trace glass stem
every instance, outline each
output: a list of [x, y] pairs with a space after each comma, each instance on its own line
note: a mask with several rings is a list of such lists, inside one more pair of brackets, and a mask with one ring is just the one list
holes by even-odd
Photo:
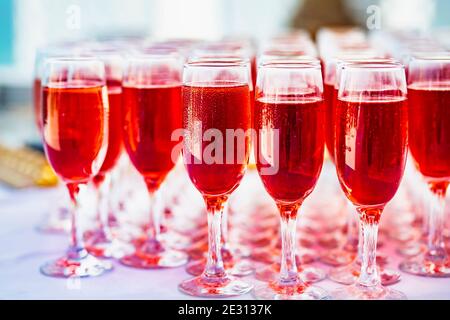
[[221, 249], [222, 218], [223, 212], [223, 205], [226, 200], [224, 197], [205, 198], [208, 214], [208, 245], [209, 245], [206, 268], [205, 267], [204, 276], [210, 278], [218, 278], [225, 277], [226, 273], [225, 272]]
[[359, 228], [358, 221], [355, 214], [353, 204], [352, 206], [351, 202], [347, 201], [346, 203], [347, 219], [347, 240], [345, 246], [345, 248], [349, 251], [353, 252], [354, 250], [355, 244], [359, 244]]
[[102, 212], [102, 202], [101, 185], [95, 184], [94, 185], [95, 199], [97, 208], [95, 220], [96, 220], [97, 227], [99, 230], [103, 230], [104, 226], [103, 227]]
[[429, 216], [428, 223], [428, 250], [427, 254], [429, 258], [435, 261], [440, 261], [445, 260], [447, 256], [444, 244], [443, 237], [444, 222], [445, 210], [445, 196], [447, 187], [447, 183], [438, 183], [430, 185], [432, 192], [433, 196], [429, 198], [430, 206]]
[[228, 249], [227, 245], [228, 235], [228, 215], [229, 205], [228, 201], [224, 203], [224, 206], [222, 215], [221, 230], [221, 240], [223, 249]]
[[362, 262], [363, 258], [363, 253], [364, 235], [364, 231], [361, 223], [358, 223], [356, 227], [357, 227], [358, 236], [357, 251], [357, 261]]
[[99, 189], [99, 214], [100, 226], [102, 231], [107, 239], [111, 240], [111, 234], [109, 226], [109, 215], [110, 211], [109, 198], [111, 187], [111, 178], [110, 174], [105, 174], [104, 181], [100, 184]]
[[85, 245], [83, 239], [83, 235], [81, 229], [77, 224], [77, 220], [79, 215], [80, 207], [80, 201], [79, 196], [81, 185], [77, 183], [68, 183], [67, 186], [73, 206], [71, 213], [71, 222], [70, 241], [71, 239], [68, 255], [72, 258], [77, 258], [87, 253], [85, 249]]
[[289, 205], [279, 204], [280, 217], [280, 222], [282, 242], [282, 252], [280, 273], [280, 277], [279, 279], [280, 283], [285, 284], [293, 283], [298, 281], [298, 273], [296, 259], [296, 237], [297, 215], [300, 205], [298, 204], [293, 204]]
[[155, 242], [159, 242], [159, 237], [161, 229], [160, 224], [160, 217], [158, 211], [159, 210], [155, 210], [155, 192], [149, 191], [149, 219], [148, 231], [149, 241]]
[[377, 267], [376, 258], [377, 243], [379, 218], [382, 212], [383, 208], [359, 208], [358, 210], [360, 214], [362, 238], [362, 252], [361, 271], [359, 279], [359, 284], [366, 287], [372, 287], [379, 286], [381, 282]]

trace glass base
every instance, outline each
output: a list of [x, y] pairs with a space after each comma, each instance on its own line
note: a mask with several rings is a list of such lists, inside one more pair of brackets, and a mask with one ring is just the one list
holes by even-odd
[[251, 252], [250, 256], [250, 260], [251, 259], [254, 261], [263, 263], [270, 264], [274, 263], [278, 254], [279, 254], [278, 250], [271, 248], [256, 248]]
[[413, 257], [418, 255], [426, 251], [426, 247], [424, 245], [417, 242], [412, 242], [414, 243], [409, 243], [405, 245], [401, 246], [398, 247], [396, 251], [399, 255], [406, 257]]
[[[315, 283], [321, 281], [325, 279], [327, 275], [325, 271], [319, 268], [313, 267], [304, 267], [298, 266], [298, 274], [301, 280], [306, 283]], [[256, 270], [255, 274], [255, 278], [260, 281], [267, 282], [271, 282], [276, 280], [280, 272], [280, 268], [281, 268], [279, 263], [275, 263], [271, 265], [257, 270]]]
[[133, 253], [134, 247], [130, 244], [120, 239], [116, 238], [111, 240], [107, 238], [103, 232], [99, 232], [86, 237], [86, 248], [90, 254], [100, 258], [109, 258], [120, 259], [127, 255]]
[[402, 262], [399, 267], [402, 271], [410, 274], [427, 277], [434, 277], [441, 278], [450, 277], [450, 259], [446, 258], [437, 260], [431, 260], [427, 255], [422, 255], [415, 258]]
[[330, 235], [324, 235], [320, 237], [319, 237], [317, 241], [320, 247], [326, 249], [331, 250], [339, 248], [340, 243], [341, 241], [339, 235], [332, 234]]
[[[330, 270], [328, 276], [330, 280], [337, 283], [346, 285], [350, 285], [355, 284], [358, 280], [360, 273], [361, 266], [357, 261], [351, 264], [344, 267], [337, 268]], [[398, 271], [390, 269], [386, 269], [378, 267], [378, 271], [380, 276], [381, 282], [384, 286], [392, 285], [399, 282], [401, 278], [401, 275]]]
[[[243, 277], [248, 276], [254, 273], [254, 268], [252, 264], [247, 260], [238, 260], [236, 261], [232, 261], [228, 262], [224, 261], [224, 266], [228, 274], [239, 277]], [[186, 268], [186, 272], [194, 276], [198, 276], [202, 274], [205, 269], [206, 263], [206, 259], [203, 259], [191, 261], [187, 264]]]
[[132, 254], [124, 257], [119, 261], [124, 265], [130, 267], [142, 269], [174, 268], [185, 265], [188, 261], [188, 255], [183, 252], [164, 248], [158, 241], [149, 241], [141, 246], [137, 247], [135, 252]]
[[231, 276], [225, 275], [223, 277], [211, 278], [204, 275], [182, 282], [179, 286], [179, 290], [185, 294], [197, 297], [214, 298], [222, 298], [240, 296], [249, 293], [253, 289], [253, 285], [241, 280], [235, 278]]
[[166, 232], [160, 235], [162, 243], [163, 242], [172, 248], [176, 250], [180, 250], [183, 251], [189, 249], [192, 245], [191, 239], [190, 238], [183, 235], [175, 233], [176, 232]]
[[330, 300], [330, 296], [327, 291], [319, 287], [311, 286], [306, 285], [300, 281], [291, 285], [282, 285], [277, 281], [273, 281], [275, 282], [266, 283], [258, 286], [254, 289], [253, 294], [254, 297], [259, 300]]
[[406, 295], [399, 291], [383, 287], [381, 285], [373, 287], [366, 287], [359, 284], [353, 284], [353, 285], [346, 287], [341, 288], [336, 290], [331, 293], [333, 299], [338, 300], [405, 300], [407, 299]]
[[208, 248], [208, 242], [206, 241], [198, 241], [200, 242], [193, 243], [190, 248], [189, 247], [186, 251], [191, 259], [194, 260], [199, 260], [203, 258], [207, 252]]
[[[250, 258], [255, 261], [268, 264], [272, 264], [279, 260], [279, 256], [281, 255], [281, 251], [279, 249], [269, 248], [260, 249], [252, 250], [252, 253], [250, 254]], [[296, 258], [297, 264], [303, 265], [306, 264], [310, 264], [315, 262], [319, 259], [317, 258], [318, 254], [313, 250], [306, 249], [302, 249], [301, 251], [296, 254]]]
[[112, 263], [106, 261], [102, 261], [92, 255], [88, 254], [86, 250], [80, 250], [78, 251], [69, 251], [66, 256], [54, 261], [47, 263], [40, 268], [41, 273], [47, 276], [63, 278], [82, 277], [92, 277], [99, 276], [113, 269]]
[[337, 249], [328, 252], [320, 257], [320, 261], [325, 264], [327, 265], [334, 266], [342, 266], [350, 264], [356, 258], [356, 254], [357, 253], [342, 249]]

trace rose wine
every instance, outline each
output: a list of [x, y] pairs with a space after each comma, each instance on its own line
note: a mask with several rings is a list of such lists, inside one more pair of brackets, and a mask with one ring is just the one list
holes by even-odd
[[336, 109], [336, 133], [335, 138], [336, 148], [335, 161], [340, 182], [349, 199], [357, 206], [384, 205], [392, 199], [398, 188], [403, 174], [407, 152], [407, 107], [405, 98], [394, 97], [379, 101], [368, 100], [359, 102], [339, 100]]
[[[267, 129], [274, 129], [279, 130], [278, 154], [279, 154], [278, 172], [274, 175], [262, 174], [262, 170], [269, 162], [262, 157], [270, 151], [260, 150], [266, 146], [276, 145], [277, 141], [269, 141], [258, 132], [258, 143], [257, 166], [264, 185], [269, 194], [277, 201], [292, 203], [305, 199], [312, 191], [316, 184], [322, 168], [324, 157], [325, 140], [324, 123], [325, 112], [322, 100], [313, 98], [300, 102], [293, 97], [283, 97], [277, 96], [277, 101], [273, 101], [269, 98], [257, 99], [255, 107], [255, 122], [256, 130]], [[272, 135], [267, 138], [272, 140]], [[273, 152], [278, 152], [276, 147]], [[272, 166], [277, 164], [272, 162]]]
[[33, 84], [33, 96], [34, 114], [36, 126], [39, 130], [40, 133], [42, 133], [42, 95], [41, 91], [42, 91], [41, 79], [39, 78], [35, 78]]
[[256, 88], [257, 72], [257, 58], [256, 56], [252, 56], [251, 61], [251, 72], [252, 78], [253, 88]]
[[450, 179], [450, 109], [449, 105], [450, 99], [450, 84], [441, 88], [432, 89], [426, 89], [416, 86], [409, 88], [409, 143], [410, 149], [419, 170], [425, 177], [430, 178]]
[[[183, 86], [184, 116], [184, 128], [191, 134], [199, 130], [198, 125], [203, 133], [210, 129], [214, 129], [221, 133], [223, 140], [223, 148], [221, 156], [215, 152], [205, 153], [211, 142], [196, 136], [192, 137], [195, 141], [193, 147], [198, 148], [197, 152], [185, 147], [184, 152], [185, 161], [188, 173], [195, 186], [203, 195], [208, 196], [226, 195], [232, 192], [239, 184], [244, 174], [249, 156], [250, 142], [251, 114], [250, 95], [248, 85], [234, 85], [219, 84], [215, 86], [191, 86], [187, 85]], [[226, 140], [226, 129], [236, 130], [241, 128], [245, 133], [242, 146], [236, 138], [234, 145], [229, 145]], [[218, 157], [218, 161], [206, 158], [210, 155]], [[233, 157], [233, 161], [226, 162], [227, 155]]]
[[333, 85], [328, 84], [324, 83], [324, 98], [326, 121], [325, 130], [326, 136], [325, 134], [326, 145], [329, 155], [334, 162], [334, 140], [335, 118], [335, 99], [337, 99], [337, 91]]
[[48, 159], [56, 173], [66, 182], [87, 182], [91, 176], [96, 175], [104, 159], [105, 135], [105, 124], [108, 104], [105, 87], [86, 84], [86, 87], [45, 87], [43, 91], [43, 129], [44, 145]]
[[107, 83], [108, 91], [109, 106], [108, 129], [108, 147], [105, 160], [100, 170], [100, 174], [104, 175], [114, 167], [119, 159], [123, 148], [122, 127], [122, 88], [120, 83], [112, 83], [114, 84]]
[[181, 117], [182, 113], [181, 102], [181, 86], [154, 86], [132, 87], [125, 86], [123, 89], [123, 117], [124, 121], [123, 128], [123, 134], [124, 144], [130, 159], [134, 166], [142, 175], [145, 179], [149, 190], [156, 190], [169, 172], [171, 171], [175, 164], [172, 160], [172, 149], [176, 146], [177, 142], [172, 141], [171, 137], [174, 130], [181, 128]]

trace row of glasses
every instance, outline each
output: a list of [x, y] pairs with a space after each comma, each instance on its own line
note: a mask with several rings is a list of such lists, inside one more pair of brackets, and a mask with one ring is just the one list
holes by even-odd
[[[233, 296], [249, 292], [253, 286], [229, 275], [222, 257], [223, 209], [230, 195], [238, 186], [247, 166], [250, 150], [251, 134], [255, 133], [254, 139], [258, 172], [266, 190], [276, 202], [281, 215], [282, 258], [279, 278], [256, 287], [253, 294], [259, 298], [294, 299], [329, 299], [329, 294], [303, 280], [297, 271], [295, 230], [297, 213], [302, 203], [315, 187], [322, 167], [325, 141], [323, 91], [320, 63], [315, 59], [273, 60], [262, 63], [259, 67], [252, 133], [251, 80], [248, 61], [243, 59], [193, 59], [182, 68], [183, 59], [175, 53], [163, 54], [159, 53], [146, 52], [127, 59], [123, 80], [122, 132], [125, 148], [132, 163], [144, 179], [152, 201], [160, 186], [179, 158], [181, 147], [177, 138], [183, 138], [183, 157], [188, 174], [193, 184], [202, 194], [209, 213], [209, 250], [205, 270], [201, 275], [180, 285], [182, 291], [196, 296], [217, 297]], [[361, 270], [358, 283], [331, 294], [335, 298], [403, 298], [402, 294], [381, 285], [376, 264], [376, 236], [378, 222], [384, 207], [396, 193], [403, 173], [406, 156], [406, 121], [405, 114], [406, 83], [403, 67], [393, 61], [347, 61], [340, 66], [335, 121], [334, 155], [339, 181], [348, 198], [357, 208], [361, 218], [362, 250]], [[97, 259], [88, 253], [76, 222], [80, 206], [80, 190], [109, 170], [102, 171], [108, 156], [112, 128], [111, 99], [107, 62], [94, 58], [48, 59], [43, 79], [43, 135], [47, 157], [55, 171], [66, 184], [76, 209], [73, 214], [72, 245], [66, 257], [42, 267], [43, 274], [58, 276], [85, 276], [98, 275], [111, 268], [111, 264]], [[176, 267], [187, 263], [187, 255], [172, 248], [161, 239], [161, 212], [151, 209], [150, 220], [140, 237], [134, 241], [135, 253], [120, 259], [124, 265], [141, 268]], [[425, 60], [435, 63], [430, 74], [432, 93], [446, 93], [447, 61], [443, 57]], [[447, 187], [444, 161], [438, 167], [444, 174], [430, 180], [433, 186]], [[433, 242], [443, 248], [439, 235], [439, 223], [429, 224], [433, 226]], [[435, 145], [445, 152], [446, 142], [439, 135]], [[445, 271], [447, 257], [440, 256], [441, 269]], [[415, 90], [413, 79], [410, 67], [410, 89]], [[73, 118], [83, 112], [90, 116]]]

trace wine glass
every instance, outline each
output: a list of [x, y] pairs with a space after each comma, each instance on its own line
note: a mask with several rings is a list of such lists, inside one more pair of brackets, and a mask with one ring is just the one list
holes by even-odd
[[[339, 283], [349, 285], [355, 283], [358, 279], [361, 267], [362, 259], [362, 235], [358, 220], [354, 213], [351, 202], [347, 200], [346, 210], [348, 215], [346, 233], [347, 237], [345, 244], [340, 248], [330, 251], [321, 257], [322, 262], [339, 267], [330, 270], [329, 275], [330, 280]], [[385, 58], [378, 58], [369, 54], [361, 53], [357, 55], [355, 54], [340, 56], [326, 66], [333, 69], [333, 75], [328, 74], [328, 80], [334, 80], [334, 85], [330, 98], [332, 101], [327, 104], [328, 109], [327, 114], [329, 120], [329, 124], [327, 130], [327, 146], [329, 145], [328, 151], [333, 154], [331, 159], [334, 159], [334, 133], [336, 110], [338, 103], [338, 95], [342, 70], [344, 69], [347, 64], [364, 63], [380, 64], [394, 62], [394, 60]], [[387, 261], [387, 257], [378, 255], [377, 262], [382, 285], [390, 285], [400, 281], [400, 274], [397, 270], [383, 268]]]
[[445, 222], [445, 198], [448, 185], [450, 181], [450, 111], [448, 107], [448, 102], [450, 98], [450, 54], [438, 54], [426, 53], [417, 55], [411, 59], [408, 70], [409, 114], [409, 144], [412, 157], [418, 170], [424, 178], [432, 195], [429, 199], [429, 207], [427, 217], [427, 248], [425, 253], [401, 263], [399, 267], [402, 271], [421, 276], [436, 277], [450, 277], [450, 262], [443, 238], [443, 233]]
[[56, 277], [82, 277], [97, 276], [112, 269], [111, 263], [99, 260], [87, 252], [78, 223], [81, 205], [80, 192], [93, 177], [97, 175], [105, 158], [107, 146], [108, 132], [107, 119], [109, 110], [105, 78], [105, 68], [102, 62], [93, 58], [54, 58], [46, 61], [42, 81], [42, 105], [43, 113], [42, 128], [45, 153], [53, 169], [66, 185], [70, 195], [73, 205], [71, 220], [71, 243], [66, 255], [58, 260], [46, 264], [41, 267], [41, 271], [44, 275]]
[[182, 127], [181, 116], [182, 112], [181, 103], [181, 79], [183, 59], [180, 55], [172, 52], [166, 54], [159, 49], [157, 52], [136, 53], [128, 58], [124, 76], [122, 97], [123, 105], [123, 136], [125, 148], [132, 163], [144, 180], [149, 194], [149, 221], [142, 239], [136, 239], [135, 252], [122, 258], [120, 262], [126, 266], [145, 269], [178, 267], [187, 263], [188, 257], [184, 252], [172, 249], [161, 240], [161, 211], [155, 206], [156, 194], [160, 186], [174, 166], [178, 159], [180, 150], [176, 151], [177, 142], [172, 139], [172, 133]]
[[[224, 208], [222, 216], [222, 233], [221, 231], [222, 239], [222, 256], [225, 268], [229, 273], [235, 276], [248, 276], [254, 272], [254, 266], [249, 260], [242, 257], [240, 253], [244, 251], [238, 244], [229, 242], [229, 213], [233, 211], [228, 200], [223, 204]], [[222, 60], [226, 62], [235, 62], [246, 66], [249, 74], [249, 89], [251, 100], [251, 110], [253, 110], [254, 94], [250, 60], [244, 56], [243, 57], [239, 51], [221, 51], [223, 50], [222, 46], [219, 46], [220, 50], [218, 51], [211, 49], [203, 51], [197, 51], [195, 57], [191, 57], [190, 61], [196, 61], [200, 60], [203, 62], [212, 61], [216, 62]], [[207, 260], [205, 256], [203, 259], [195, 259], [189, 262], [186, 267], [186, 271], [190, 274], [196, 276], [201, 275], [205, 267]]]
[[[33, 82], [33, 107], [35, 124], [39, 134], [40, 142], [42, 142], [42, 80], [44, 72], [45, 61], [50, 58], [73, 56], [77, 55], [78, 51], [77, 47], [72, 43], [60, 44], [38, 48], [36, 52], [35, 59]], [[65, 186], [60, 184], [58, 187], [58, 197], [57, 204], [50, 206], [50, 211], [43, 220], [39, 222], [36, 229], [40, 232], [47, 233], [70, 233], [70, 204], [67, 197], [65, 197], [67, 191], [66, 190]]]
[[278, 279], [256, 287], [253, 294], [257, 299], [290, 299], [294, 300], [315, 299], [328, 299], [329, 295], [326, 291], [318, 287], [311, 286], [298, 275], [296, 256], [296, 236], [297, 214], [303, 202], [314, 189], [319, 177], [324, 159], [325, 136], [324, 127], [323, 86], [319, 60], [296, 59], [298, 60], [276, 60], [261, 64], [258, 71], [254, 120], [255, 133], [257, 137], [255, 149], [258, 172], [266, 190], [275, 201], [280, 213], [282, 252], [280, 272]]
[[107, 258], [120, 258], [127, 254], [133, 252], [133, 247], [128, 243], [121, 240], [111, 227], [111, 221], [113, 217], [113, 206], [112, 204], [113, 188], [118, 186], [113, 184], [113, 179], [112, 172], [116, 167], [123, 152], [122, 123], [122, 93], [123, 59], [121, 55], [112, 49], [103, 48], [91, 51], [95, 56], [105, 64], [106, 80], [106, 84], [108, 92], [109, 107], [108, 128], [108, 146], [105, 160], [102, 165], [97, 175], [92, 179], [91, 184], [96, 196], [96, 228], [85, 233], [86, 246], [88, 251], [98, 257]]
[[393, 198], [397, 191], [404, 173], [407, 154], [407, 116], [405, 71], [401, 64], [394, 62], [379, 63], [366, 62], [346, 64], [341, 73], [336, 111], [335, 140], [335, 161], [337, 173], [343, 191], [356, 208], [359, 214], [362, 234], [361, 252], [362, 258], [360, 275], [357, 283], [339, 289], [332, 294], [337, 299], [405, 299], [404, 294], [382, 286], [376, 261], [376, 251], [379, 221], [385, 206]]
[[228, 274], [224, 266], [222, 254], [222, 229], [224, 205], [232, 192], [238, 187], [247, 167], [249, 156], [251, 132], [251, 111], [249, 81], [250, 74], [247, 63], [234, 59], [209, 59], [204, 61], [195, 59], [185, 65], [183, 85], [183, 117], [184, 139], [183, 150], [184, 162], [191, 181], [201, 194], [205, 202], [208, 213], [208, 255], [205, 269], [200, 276], [183, 282], [179, 285], [179, 289], [186, 294], [203, 297], [225, 297], [241, 295], [248, 292], [252, 289], [251, 285]]

